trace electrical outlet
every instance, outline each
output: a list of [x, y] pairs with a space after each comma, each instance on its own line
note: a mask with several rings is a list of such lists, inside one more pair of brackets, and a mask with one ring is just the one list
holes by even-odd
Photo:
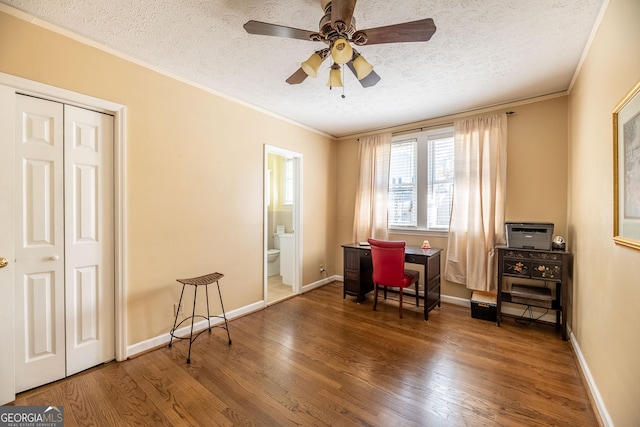
[[325, 269], [323, 265], [320, 265], [320, 274], [325, 273], [326, 270]]
[[173, 309], [174, 316], [182, 315], [183, 313], [183, 308], [181, 305], [180, 308], [179, 312], [178, 309], [179, 304], [174, 302]]

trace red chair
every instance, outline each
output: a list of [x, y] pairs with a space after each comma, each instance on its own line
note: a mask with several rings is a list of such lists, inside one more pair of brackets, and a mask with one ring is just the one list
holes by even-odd
[[404, 269], [406, 241], [387, 241], [372, 239], [367, 239], [371, 247], [371, 252], [373, 267], [373, 272], [372, 276], [374, 284], [374, 304], [373, 309], [375, 312], [377, 305], [379, 285], [384, 287], [384, 298], [386, 299], [388, 287], [399, 288], [399, 315], [402, 319], [403, 289], [409, 287], [415, 283], [416, 295], [416, 306], [419, 306], [418, 282], [419, 278], [419, 272], [414, 270]]

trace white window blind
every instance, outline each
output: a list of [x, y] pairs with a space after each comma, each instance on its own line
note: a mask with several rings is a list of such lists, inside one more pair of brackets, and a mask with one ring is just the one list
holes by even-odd
[[286, 159], [284, 165], [284, 199], [283, 203], [286, 205], [290, 205], [293, 204], [294, 183], [293, 178], [293, 165], [294, 167], [293, 159]]
[[430, 139], [428, 143], [429, 147], [429, 153], [428, 157], [429, 161], [428, 196], [428, 201], [427, 205], [429, 210], [427, 215], [428, 225], [428, 229], [447, 230], [449, 225], [453, 191], [454, 153], [454, 138], [452, 136], [438, 139]]
[[388, 202], [388, 223], [399, 226], [408, 226], [415, 227], [417, 224], [417, 153], [417, 140], [407, 140], [392, 144], [390, 160], [390, 172]]
[[388, 208], [388, 225], [390, 229], [402, 229], [444, 231], [448, 230], [453, 188], [454, 148], [453, 128], [445, 128], [396, 137], [392, 143], [391, 154]]

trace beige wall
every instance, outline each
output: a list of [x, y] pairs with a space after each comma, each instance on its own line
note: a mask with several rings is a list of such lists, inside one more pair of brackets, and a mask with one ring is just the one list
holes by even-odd
[[637, 426], [640, 422], [640, 364], [637, 359], [640, 352], [640, 334], [637, 329], [640, 322], [640, 284], [637, 267], [640, 263], [640, 251], [616, 245], [613, 241], [613, 169], [612, 112], [627, 93], [640, 79], [640, 27], [637, 22], [640, 15], [640, 2], [636, 0], [611, 0], [587, 57], [569, 97], [569, 239], [574, 257], [574, 310], [571, 324], [573, 332], [614, 425], [619, 426]]
[[[555, 233], [566, 237], [567, 145], [567, 96], [562, 96], [529, 103], [514, 105], [508, 108], [493, 112], [511, 111], [516, 113], [508, 117], [508, 160], [506, 210], [506, 221], [540, 221], [555, 223]], [[340, 185], [338, 189], [338, 244], [349, 243], [352, 239], [353, 216], [357, 176], [357, 158], [358, 152], [356, 139], [338, 141], [338, 181]], [[447, 238], [439, 236], [400, 234], [391, 234], [389, 238], [404, 240], [410, 245], [420, 245], [424, 239], [428, 239], [432, 247], [447, 248]], [[464, 286], [443, 280], [442, 293], [450, 297], [469, 298], [470, 292]], [[463, 114], [423, 123], [419, 126], [427, 126], [445, 123], [465, 117]], [[342, 251], [336, 253], [336, 265], [342, 268]], [[444, 267], [445, 251], [442, 257], [442, 272]]]
[[227, 311], [263, 300], [263, 145], [268, 144], [297, 152], [303, 155], [303, 237], [303, 285], [322, 279], [317, 266], [323, 264], [333, 271], [335, 225], [333, 200], [335, 188], [335, 140], [259, 112], [88, 46], [4, 13], [0, 13], [0, 72], [122, 104], [127, 107], [126, 136], [126, 216], [128, 344], [133, 344], [167, 333], [173, 323], [172, 309], [181, 292], [176, 279], [218, 271], [226, 274], [221, 283]]

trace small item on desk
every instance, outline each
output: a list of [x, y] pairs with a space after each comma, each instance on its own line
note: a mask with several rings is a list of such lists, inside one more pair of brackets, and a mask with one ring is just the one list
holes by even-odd
[[564, 251], [566, 248], [566, 244], [565, 239], [561, 236], [557, 235], [554, 239], [552, 243], [552, 250], [560, 250]]
[[360, 241], [359, 244], [361, 246], [370, 246], [370, 243], [367, 241]]
[[428, 240], [424, 240], [422, 245], [421, 248], [424, 249], [431, 249], [431, 248], [430, 244]]

